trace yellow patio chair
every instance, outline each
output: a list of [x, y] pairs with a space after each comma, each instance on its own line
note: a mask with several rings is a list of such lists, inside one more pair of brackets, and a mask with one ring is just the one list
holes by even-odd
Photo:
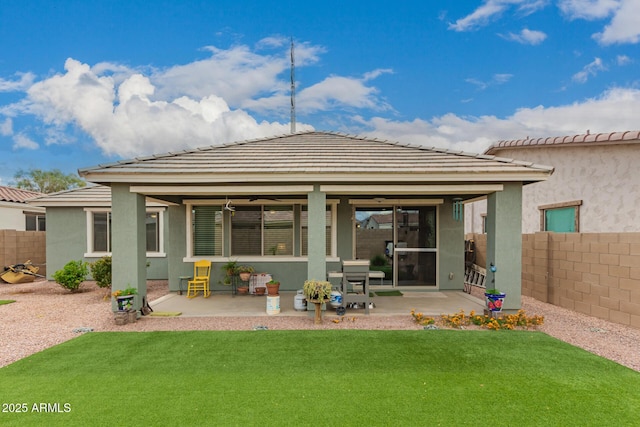
[[209, 288], [211, 265], [211, 261], [201, 260], [194, 263], [194, 277], [188, 281], [187, 298], [192, 298], [196, 296], [199, 291], [203, 291], [203, 297], [206, 298], [210, 296], [211, 292]]

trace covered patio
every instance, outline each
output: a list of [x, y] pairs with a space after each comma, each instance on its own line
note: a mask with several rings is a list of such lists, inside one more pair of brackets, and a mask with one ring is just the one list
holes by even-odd
[[160, 213], [169, 230], [158, 243], [166, 253], [167, 275], [170, 291], [179, 291], [180, 278], [193, 274], [193, 263], [199, 260], [212, 261], [211, 290], [223, 290], [221, 267], [231, 260], [270, 274], [281, 283], [281, 292], [300, 290], [305, 280], [327, 280], [329, 272], [340, 271], [345, 260], [364, 260], [384, 273], [383, 284], [404, 292], [433, 292], [462, 291], [464, 275], [464, 202], [487, 197], [487, 260], [498, 267], [490, 285], [507, 293], [504, 310], [518, 310], [521, 303], [521, 186], [547, 179], [553, 168], [513, 160], [326, 132], [305, 132], [132, 159], [80, 170], [80, 175], [91, 182], [111, 186], [111, 231], [113, 266], [113, 289], [138, 288], [135, 306], [139, 309], [146, 294], [146, 245], [145, 200], [156, 200], [168, 206]]

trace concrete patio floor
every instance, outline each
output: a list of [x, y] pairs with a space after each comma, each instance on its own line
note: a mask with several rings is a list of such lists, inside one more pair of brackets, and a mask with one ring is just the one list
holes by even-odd
[[[295, 291], [280, 292], [280, 314], [267, 314], [267, 297], [254, 295], [232, 295], [228, 293], [218, 293], [214, 291], [209, 298], [203, 298], [200, 292], [196, 298], [187, 299], [185, 294], [172, 293], [150, 302], [152, 309], [159, 314], [163, 312], [178, 312], [185, 317], [248, 317], [271, 316], [306, 316], [310, 314], [305, 311], [298, 311], [294, 309]], [[401, 291], [403, 296], [376, 296], [372, 297], [375, 307], [370, 310], [370, 316], [398, 316], [408, 315], [413, 309], [426, 315], [433, 316], [456, 313], [463, 309], [466, 314], [473, 310], [477, 313], [482, 313], [484, 309], [484, 301], [461, 291]], [[347, 308], [346, 315], [365, 315], [365, 310], [361, 308], [357, 309]], [[327, 305], [327, 312], [335, 313], [335, 309]]]

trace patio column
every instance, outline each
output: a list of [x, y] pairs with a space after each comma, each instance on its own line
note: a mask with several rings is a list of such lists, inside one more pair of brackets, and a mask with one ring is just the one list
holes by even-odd
[[[513, 312], [521, 308], [522, 249], [522, 182], [504, 183], [504, 190], [490, 194], [487, 200], [487, 216], [486, 220], [487, 236], [487, 278], [486, 285], [488, 289], [495, 288], [507, 294], [502, 311]], [[497, 269], [495, 273], [490, 272], [490, 263], [493, 263]]]
[[[146, 296], [146, 255], [145, 220], [146, 209], [144, 196], [139, 194], [130, 192], [128, 184], [113, 183], [111, 187], [112, 203], [111, 237], [112, 261], [112, 290], [124, 289], [130, 286], [138, 289], [138, 294], [134, 300], [134, 309], [139, 310], [142, 305], [142, 298]], [[113, 311], [117, 311], [116, 303], [112, 302]]]
[[186, 255], [186, 240], [185, 236], [186, 210], [184, 205], [170, 205], [168, 208], [168, 235], [165, 241], [165, 245], [167, 256], [168, 278], [168, 283], [170, 291], [178, 291], [180, 284], [180, 276], [192, 275], [193, 270], [190, 264], [187, 265], [183, 260]]
[[312, 280], [326, 280], [327, 275], [326, 272], [326, 193], [321, 192], [318, 185], [314, 185], [314, 191], [308, 194], [308, 268], [307, 279]]

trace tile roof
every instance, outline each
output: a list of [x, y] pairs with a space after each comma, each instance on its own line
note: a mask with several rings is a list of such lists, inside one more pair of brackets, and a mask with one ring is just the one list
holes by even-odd
[[0, 201], [8, 202], [21, 203], [27, 203], [27, 200], [31, 199], [38, 196], [42, 196], [43, 193], [36, 192], [10, 187], [4, 186], [0, 186]]
[[627, 131], [621, 132], [600, 133], [594, 134], [589, 133], [570, 136], [539, 138], [529, 138], [514, 140], [501, 140], [494, 144], [484, 152], [489, 155], [494, 154], [502, 149], [513, 148], [523, 148], [578, 145], [585, 146], [636, 143], [640, 143], [640, 131]]
[[[100, 207], [111, 207], [111, 188], [107, 186], [97, 185], [89, 185], [84, 187], [72, 189], [50, 194], [45, 194], [30, 201], [30, 203], [36, 206], [54, 207], [65, 206]], [[147, 207], [163, 207], [167, 204], [151, 200], [147, 200]]]
[[[393, 174], [412, 174], [416, 176], [447, 174], [494, 174], [515, 173], [548, 175], [554, 168], [485, 155], [466, 153], [422, 146], [326, 132], [306, 132], [275, 137], [243, 141], [126, 160], [79, 170], [80, 175], [93, 182], [152, 182], [156, 183], [177, 182], [212, 182], [207, 180], [215, 177], [217, 182], [239, 176], [256, 181], [268, 174], [293, 177], [299, 180], [318, 180], [317, 176], [337, 178], [341, 175], [374, 174], [381, 180]], [[308, 173], [316, 178], [305, 177]]]

